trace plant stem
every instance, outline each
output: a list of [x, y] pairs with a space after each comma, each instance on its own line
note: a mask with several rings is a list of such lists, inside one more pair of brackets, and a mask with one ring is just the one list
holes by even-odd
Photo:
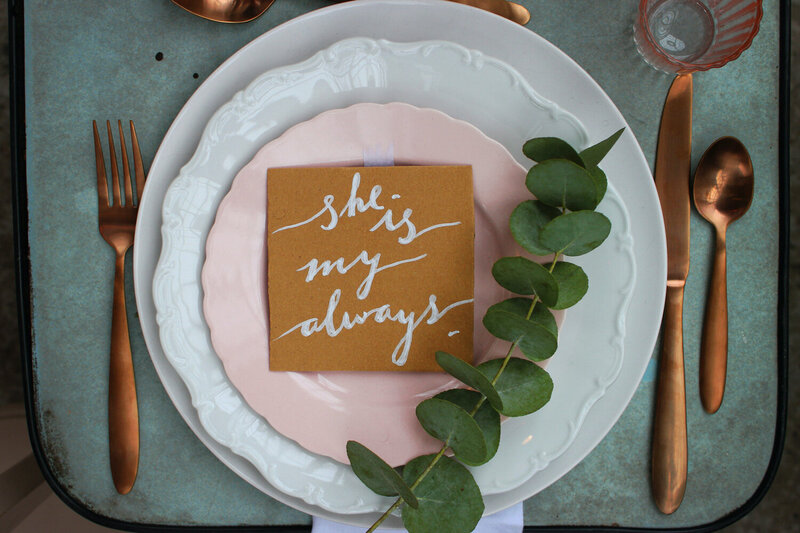
[[[444, 454], [448, 447], [448, 443], [444, 443], [440, 450], [433, 458], [429, 464], [419, 475], [410, 488], [413, 491], [431, 471]], [[373, 533], [379, 526], [384, 521], [403, 503], [403, 499], [398, 497], [396, 501], [388, 508], [365, 533]], [[506, 367], [519, 341], [512, 342], [500, 368], [491, 382], [494, 386]], [[487, 399], [482, 394], [480, 399], [469, 414], [474, 417], [478, 410]], [[531, 317], [535, 307], [539, 300], [538, 296], [534, 296], [526, 316], [526, 320]], [[552, 273], [560, 255], [561, 255], [561, 250], [554, 255], [554, 259], [549, 268], [549, 272]]]
[[[512, 355], [514, 349], [515, 349], [519, 341], [514, 341], [510, 347], [506, 355], [500, 368], [491, 382], [492, 385], [495, 385], [500, 376], [506, 367]], [[526, 316], [526, 320], [529, 320], [537, 303], [540, 301], [538, 296], [534, 296]], [[561, 255], [562, 251], [555, 253], [553, 260], [548, 270], [552, 274], [554, 268], [558, 261], [558, 257]], [[473, 416], [485, 399], [485, 396], [483, 396], [476, 407], [471, 413]]]
[[434, 457], [429, 465], [420, 474], [414, 482], [410, 487], [411, 490], [415, 489], [424, 478], [428, 474], [443, 455], [448, 447], [446, 442], [439, 451]]
[[[446, 442], [439, 451], [433, 458], [427, 467], [422, 471], [414, 482], [409, 488], [413, 491], [430, 472], [443, 455], [448, 447]], [[385, 513], [368, 529], [366, 533], [372, 533], [383, 521], [389, 517], [391, 513], [403, 503], [403, 499], [399, 497]]]
[[391, 513], [401, 505], [403, 501], [402, 498], [398, 498], [387, 510], [365, 533], [371, 533], [375, 531], [383, 521], [391, 515]]

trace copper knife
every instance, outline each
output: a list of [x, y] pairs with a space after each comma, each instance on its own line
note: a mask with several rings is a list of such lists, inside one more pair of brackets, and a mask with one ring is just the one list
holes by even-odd
[[652, 486], [654, 499], [662, 513], [671, 514], [679, 507], [685, 492], [688, 462], [683, 344], [683, 308], [684, 288], [689, 268], [690, 220], [691, 129], [692, 125], [692, 74], [683, 74], [676, 77], [671, 86], [663, 109], [656, 153], [655, 182], [664, 218], [667, 243], [667, 284], [663, 323], [662, 350], [659, 358], [655, 415], [652, 446]]

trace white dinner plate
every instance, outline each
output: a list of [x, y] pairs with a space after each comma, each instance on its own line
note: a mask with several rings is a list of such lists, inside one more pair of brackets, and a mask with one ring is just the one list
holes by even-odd
[[[198, 134], [216, 109], [264, 70], [307, 57], [338, 39], [346, 27], [346, 34], [382, 37], [397, 40], [443, 38], [482, 50], [509, 62], [536, 86], [537, 92], [570, 110], [584, 121], [592, 141], [625, 122], [602, 91], [578, 66], [541, 38], [506, 21], [471, 8], [437, 2], [376, 0], [336, 6], [302, 16], [260, 37], [231, 58], [206, 81], [185, 106], [165, 138], [154, 161], [142, 205], [134, 257], [136, 294], [143, 330], [153, 361], [175, 405], [204, 443], [242, 477], [278, 499], [310, 513], [366, 525], [373, 517], [358, 515], [346, 519], [340, 512], [330, 512], [277, 491], [246, 461], [212, 439], [202, 428], [186, 389], [165, 358], [158, 337], [150, 288], [159, 251], [160, 206], [167, 188], [196, 148]], [[639, 273], [633, 292], [624, 343], [625, 358], [621, 360], [618, 375], [596, 407], [587, 411], [583, 428], [568, 449], [516, 490], [486, 497], [487, 512], [497, 511], [540, 490], [577, 463], [613, 425], [635, 390], [652, 350], [660, 319], [665, 274], [664, 239], [658, 203], [645, 161], [631, 133], [627, 131], [604, 165], [624, 205], [629, 206], [635, 258]], [[444, 109], [453, 116], [470, 120], [490, 136], [515, 150], [520, 136], [495, 122], [479, 108], [470, 110]], [[193, 316], [185, 327], [204, 328], [202, 316]], [[182, 272], [188, 282], [200, 278], [198, 270]], [[478, 26], [484, 29], [480, 34], [466, 30]], [[210, 199], [197, 196], [193, 200], [202, 204]], [[525, 48], [524, 58], [513, 51]], [[206, 406], [196, 405], [201, 417]], [[292, 49], [280, 45], [291, 41]], [[446, 102], [457, 107], [454, 98]], [[199, 227], [199, 236], [208, 229]]]

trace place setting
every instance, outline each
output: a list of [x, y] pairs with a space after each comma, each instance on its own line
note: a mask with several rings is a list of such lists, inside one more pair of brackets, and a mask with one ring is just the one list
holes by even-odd
[[[283, 359], [283, 370], [273, 368], [271, 323], [289, 311], [300, 317], [325, 308], [299, 306], [297, 275], [272, 285], [271, 235], [265, 235], [269, 196], [264, 178], [271, 168], [321, 166], [412, 168], [418, 165], [470, 165], [473, 185], [474, 260], [465, 255], [475, 286], [469, 322], [431, 338], [414, 334], [413, 345], [426, 341], [433, 356], [435, 339], [455, 352], [469, 350], [477, 364], [505, 347], [486, 332], [480, 320], [489, 306], [511, 296], [491, 278], [492, 264], [504, 255], [525, 253], [513, 240], [507, 224], [515, 205], [526, 198], [523, 143], [535, 135], [563, 138], [579, 150], [599, 141], [576, 116], [544, 98], [509, 63], [450, 41], [397, 42], [356, 37], [340, 41], [297, 64], [279, 67], [256, 78], [211, 117], [194, 155], [168, 187], [162, 205], [162, 248], [152, 282], [160, 342], [166, 358], [190, 390], [202, 424], [223, 454], [235, 450], [254, 464], [272, 490], [303, 500], [310, 512], [322, 508], [340, 520], [366, 525], [364, 513], [379, 513], [391, 499], [370, 492], [347, 465], [346, 442], [359, 440], [398, 467], [420, 453], [435, 452], [435, 440], [418, 425], [414, 409], [421, 400], [459, 385], [428, 357], [421, 372], [399, 371], [389, 341], [399, 330], [375, 323], [360, 325], [362, 333], [339, 349], [319, 341], [315, 346], [334, 362], [297, 367], [293, 359], [307, 337], [299, 336]], [[568, 450], [578, 454], [574, 441], [592, 405], [613, 385], [633, 391], [636, 381], [616, 382], [623, 365], [645, 370], [652, 338], [633, 348], [639, 359], [625, 353], [626, 324], [639, 268], [659, 270], [657, 255], [637, 260], [631, 225], [649, 226], [650, 240], [659, 238], [660, 220], [632, 221], [612, 177], [603, 209], [615, 227], [611, 246], [580, 258], [583, 270], [599, 279], [583, 304], [563, 313], [559, 351], [575, 355], [546, 362], [554, 381], [565, 380], [542, 411], [535, 416], [505, 420], [497, 456], [472, 472], [487, 502], [487, 515], [515, 503], [503, 494], [529, 481], [531, 494], [550, 484], [540, 471], [557, 478], [575, 464], [547, 469]], [[626, 193], [652, 200], [652, 186], [640, 152], [631, 138], [629, 154], [619, 160], [639, 159], [639, 169], [622, 171], [640, 190]], [[386, 339], [366, 361], [384, 365], [376, 371], [347, 370], [358, 363], [344, 358], [371, 337]], [[601, 132], [607, 137], [626, 125], [611, 105], [606, 114], [618, 128]], [[533, 42], [553, 55], [552, 63], [571, 65], [544, 41]], [[258, 41], [228, 61], [245, 64]], [[625, 406], [601, 414], [608, 428]], [[297, 105], [286, 105], [306, 93], [313, 83], [314, 97]], [[660, 308], [651, 306], [651, 336], [656, 331]], [[152, 184], [160, 180], [157, 155], [148, 178]], [[287, 257], [296, 257], [296, 245], [287, 230]], [[278, 209], [302, 212], [313, 211], [313, 204]], [[448, 290], [432, 279], [426, 291]], [[484, 133], [497, 130], [507, 147]], [[419, 89], [432, 70], [431, 90]], [[300, 174], [287, 180], [296, 184], [311, 178]], [[603, 434], [596, 430], [586, 438], [598, 442]], [[136, 235], [148, 235], [145, 218]], [[593, 357], [578, 356], [591, 344]], [[444, 102], [454, 92], [461, 93], [458, 101]], [[585, 76], [586, 91], [598, 92]], [[338, 239], [362, 241], [367, 237], [351, 236]], [[486, 101], [487, 90], [492, 90], [494, 104]], [[319, 255], [310, 247], [306, 261]], [[160, 150], [168, 150], [169, 132]], [[613, 273], [601, 265], [616, 263]], [[455, 278], [456, 286], [473, 280]], [[451, 8], [434, 4], [422, 9]], [[391, 180], [381, 184], [389, 194]]]
[[[356, 37], [338, 41], [302, 62], [275, 68], [257, 77], [212, 114], [194, 154], [176, 176], [159, 177], [158, 154], [150, 171], [150, 181], [171, 180], [161, 205], [162, 247], [151, 283], [163, 356], [186, 384], [203, 426], [222, 453], [235, 453], [250, 461], [269, 485], [315, 509], [333, 513], [338, 520], [365, 526], [394, 499], [371, 491], [349, 465], [348, 443], [355, 440], [396, 468], [439, 449], [430, 429], [420, 426], [418, 403], [464, 384], [439, 368], [433, 357], [440, 349], [477, 365], [506, 350], [481, 320], [489, 308], [512, 295], [492, 277], [494, 265], [504, 256], [532, 255], [515, 241], [508, 224], [516, 205], [525, 198], [528, 167], [521, 145], [533, 138], [559, 138], [579, 152], [615, 133], [609, 130], [591, 134], [580, 118], [545, 98], [509, 63], [457, 43], [436, 40], [405, 43]], [[659, 254], [639, 255], [631, 227], [647, 228], [643, 240], [661, 240], [659, 213], [633, 220], [618, 189], [640, 202], [653, 199], [653, 181], [621, 115], [611, 106], [603, 123], [619, 126], [618, 135], [634, 142], [617, 149], [619, 161], [639, 160], [640, 168], [605, 166], [609, 196], [599, 208], [611, 223], [613, 244], [578, 259], [593, 288], [581, 305], [559, 314], [558, 353], [541, 359], [554, 383], [551, 400], [534, 414], [504, 421], [498, 451], [488, 463], [471, 469], [489, 515], [515, 502], [504, 494], [525, 484], [529, 497], [547, 486], [543, 472], [556, 480], [575, 464], [548, 469], [549, 465], [572, 447], [593, 404], [612, 386], [633, 393], [637, 380], [616, 381], [624, 365], [644, 373], [661, 315], [664, 284], [639, 288], [639, 299], [650, 299], [650, 336], [626, 347], [627, 319], [639, 272], [663, 269]], [[464, 242], [436, 241], [413, 256], [378, 267], [379, 256], [400, 257], [374, 230], [398, 231], [392, 212], [373, 192], [384, 189], [390, 199], [449, 197], [444, 203], [422, 203], [421, 219], [460, 201], [465, 207], [445, 219], [467, 216]], [[458, 198], [455, 178], [407, 175], [413, 168], [429, 172], [463, 166], [473, 190]], [[434, 292], [447, 298], [439, 305], [465, 305], [447, 327], [429, 327], [440, 317]], [[373, 178], [359, 190], [359, 168], [396, 170], [398, 177]], [[246, 63], [268, 39], [267, 34], [223, 64]], [[336, 225], [364, 212], [368, 225], [336, 235]], [[336, 310], [340, 299], [359, 310], [372, 300], [374, 319], [360, 318], [355, 310]], [[390, 266], [398, 268], [377, 296], [362, 302]], [[555, 54], [543, 68], [570, 68], [568, 60]], [[601, 414], [608, 430], [626, 404]], [[585, 92], [604, 97], [587, 76]], [[504, 144], [484, 133], [501, 127]], [[396, 201], [396, 218], [413, 210]], [[466, 268], [445, 269], [444, 264], [466, 260]], [[398, 299], [418, 308], [393, 310]], [[147, 235], [147, 219], [141, 220], [138, 235]], [[531, 45], [547, 50], [549, 44], [529, 39]], [[425, 228], [445, 233], [448, 223]], [[603, 430], [586, 431], [596, 443]], [[211, 93], [216, 82], [212, 75], [204, 86]], [[282, 218], [272, 221], [272, 202]], [[419, 330], [398, 324], [407, 318]], [[169, 132], [160, 150], [169, 150]], [[458, 93], [457, 103], [443, 101]]]
[[[740, 380], [728, 353], [741, 308], [731, 289], [740, 272], [733, 260], [751, 204], [758, 205], [759, 161], [731, 131], [719, 131], [705, 154], [693, 161], [693, 128], [704, 141], [710, 135], [693, 115], [693, 96], [706, 106], [692, 75], [733, 62], [751, 46], [763, 15], [761, 2], [641, 1], [631, 13], [628, 43], [642, 72], [673, 79], [668, 92], [657, 97], [661, 123], [641, 123], [575, 60], [535, 31], [538, 5], [503, 1], [357, 0], [331, 3], [278, 23], [227, 57], [190, 92], [143, 168], [139, 144], [148, 133], [143, 120], [96, 122], [94, 133], [101, 233], [117, 252], [114, 313], [125, 317], [125, 250], [131, 245], [108, 236], [117, 212], [132, 218], [132, 291], [147, 357], [170, 401], [196, 438], [228, 469], [269, 498], [313, 517], [313, 531], [373, 531], [380, 527], [413, 531], [521, 531], [529, 521], [522, 504], [558, 485], [586, 475], [586, 456], [608, 453], [609, 433], [617, 444], [632, 427], [649, 450], [646, 464], [625, 471], [647, 479], [649, 493], [636, 496], [660, 520], [676, 516], [695, 475], [690, 459], [698, 428], [694, 403], [716, 418], [728, 390]], [[128, 327], [114, 319], [108, 411], [110, 475], [122, 500], [137, 493], [146, 441], [138, 432], [147, 409], [138, 408]], [[284, 0], [223, 3], [173, 0], [174, 13], [225, 32], [257, 24]], [[712, 251], [692, 233], [701, 215], [714, 240]], [[709, 275], [689, 274], [690, 245]]]

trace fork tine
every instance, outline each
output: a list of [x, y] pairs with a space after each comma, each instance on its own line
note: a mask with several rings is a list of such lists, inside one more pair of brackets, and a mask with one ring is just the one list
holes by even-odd
[[133, 121], [131, 119], [130, 125], [134, 163], [134, 167], [137, 189], [137, 205], [141, 200], [146, 177], [144, 172], [142, 159], [139, 146], [138, 139]]
[[133, 197], [131, 181], [131, 176], [127, 153], [125, 139], [121, 123], [121, 120], [118, 120], [118, 127], [122, 162], [123, 178], [125, 194], [125, 206], [133, 206]]
[[93, 121], [93, 130], [95, 150], [97, 174], [98, 203], [101, 208], [109, 206], [107, 180], [103, 154], [99, 135], [97, 127], [96, 121]]
[[110, 162], [112, 178], [112, 184], [113, 206], [121, 206], [121, 200], [119, 176], [113, 138], [110, 123], [111, 122], [107, 120], [108, 139], [110, 155]]

